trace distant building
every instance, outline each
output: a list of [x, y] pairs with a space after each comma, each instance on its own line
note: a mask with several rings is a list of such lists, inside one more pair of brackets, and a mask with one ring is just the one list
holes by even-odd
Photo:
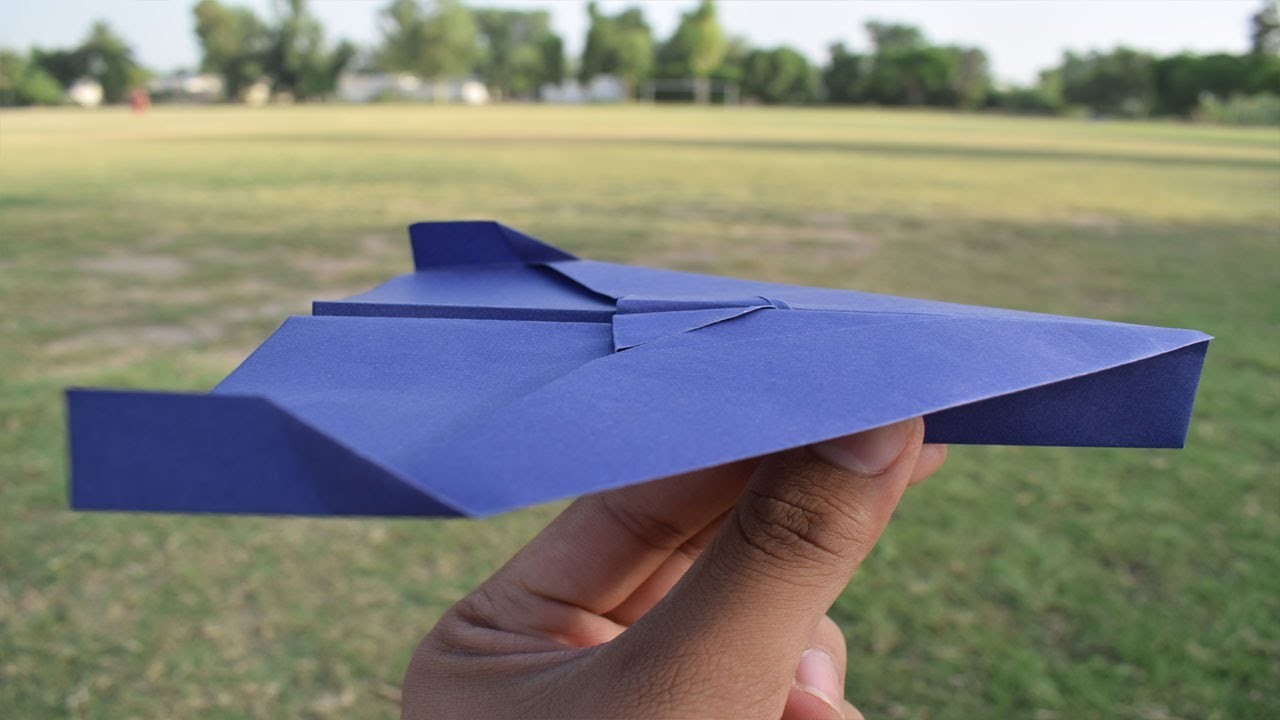
[[424, 93], [422, 80], [410, 74], [360, 73], [341, 73], [337, 83], [337, 95], [341, 101], [355, 103], [366, 103], [386, 99], [415, 100], [425, 100], [430, 99]]
[[343, 73], [338, 77], [337, 94], [339, 99], [346, 102], [363, 103], [386, 100], [456, 103], [475, 105], [487, 104], [490, 100], [489, 92], [483, 83], [472, 79], [462, 79], [443, 81], [428, 81], [407, 73]]
[[489, 103], [490, 96], [488, 89], [483, 83], [476, 80], [465, 80], [450, 89], [451, 97], [456, 97], [456, 101], [471, 105], [481, 105]]
[[585, 85], [575, 80], [567, 79], [557, 85], [547, 84], [540, 87], [539, 96], [544, 102], [556, 104], [611, 103], [623, 102], [629, 97], [626, 83], [619, 77], [611, 75], [596, 75]]
[[271, 100], [272, 90], [270, 80], [264, 77], [258, 80], [241, 91], [239, 99], [245, 104], [250, 106], [257, 107], [264, 106]]
[[210, 73], [196, 74], [179, 72], [167, 77], [154, 79], [147, 86], [153, 98], [159, 101], [198, 103], [218, 102], [224, 98], [224, 81], [220, 75]]
[[91, 108], [99, 106], [103, 100], [104, 94], [102, 85], [95, 80], [88, 78], [83, 78], [74, 82], [67, 91], [67, 95], [70, 100], [81, 107]]

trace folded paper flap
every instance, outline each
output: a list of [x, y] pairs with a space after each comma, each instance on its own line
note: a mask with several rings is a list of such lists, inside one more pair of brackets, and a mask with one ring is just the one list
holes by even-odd
[[[602, 323], [566, 323], [427, 318], [303, 317], [291, 318], [214, 391], [219, 395], [262, 396], [313, 428], [404, 477], [411, 478], [434, 490], [438, 479], [429, 466], [416, 465], [413, 459], [425, 452], [448, 449], [454, 435], [498, 408], [613, 352], [609, 325]], [[447, 490], [441, 498], [453, 504]]]
[[100, 390], [71, 390], [67, 395], [72, 450], [71, 505], [78, 509], [306, 514], [395, 515], [456, 515], [460, 512], [417, 485], [358, 453], [267, 400], [259, 397]]
[[419, 269], [445, 266], [504, 263], [537, 264], [559, 261], [574, 260], [574, 256], [495, 221], [448, 221], [444, 222], [419, 222], [410, 226], [409, 230], [415, 265]]
[[616, 305], [618, 314], [652, 313], [663, 312], [742, 308], [769, 307], [779, 309], [791, 309], [785, 302], [758, 295], [740, 297], [705, 294], [701, 295], [682, 297], [639, 295], [629, 295], [618, 299]]
[[640, 295], [629, 295], [618, 299], [613, 324], [615, 350], [621, 351], [674, 334], [689, 332], [746, 315], [759, 310], [772, 309], [792, 309], [783, 301], [763, 296], [736, 297], [708, 294], [688, 297], [660, 297]]
[[612, 324], [615, 350], [621, 351], [663, 338], [673, 334], [690, 332], [739, 317], [759, 310], [774, 309], [771, 305], [720, 306], [697, 309], [626, 313], [621, 311], [614, 316]]
[[501, 263], [431, 267], [393, 278], [366, 292], [341, 300], [315, 302], [312, 307], [315, 315], [472, 318], [532, 320], [608, 322], [615, 310], [614, 299], [601, 296], [543, 265], [526, 265], [518, 263]]
[[926, 416], [926, 442], [961, 444], [990, 444], [988, 437], [999, 436], [1004, 444], [1021, 445], [1047, 444], [1041, 438], [1052, 437], [1054, 445], [1086, 447], [1184, 448], [1189, 428], [1193, 404], [1209, 339], [1202, 340], [1142, 360], [937, 412]]

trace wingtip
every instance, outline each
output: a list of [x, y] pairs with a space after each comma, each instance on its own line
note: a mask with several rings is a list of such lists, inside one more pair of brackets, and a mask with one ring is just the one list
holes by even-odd
[[465, 265], [508, 263], [536, 264], [577, 259], [572, 255], [529, 235], [494, 220], [463, 220], [451, 221], [417, 222], [408, 226], [416, 269]]
[[246, 395], [213, 395], [80, 389], [70, 396], [68, 421], [71, 462], [68, 493], [70, 508], [81, 510], [191, 512], [310, 515], [455, 516], [461, 512], [375, 462], [350, 450], [341, 442], [308, 425], [266, 398]]

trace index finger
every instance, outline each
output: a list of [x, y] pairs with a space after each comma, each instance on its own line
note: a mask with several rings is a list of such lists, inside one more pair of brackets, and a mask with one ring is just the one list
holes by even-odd
[[733, 506], [759, 460], [752, 459], [579, 498], [494, 575], [489, 583], [507, 583], [539, 596], [602, 616], [622, 604], [678, 549]]

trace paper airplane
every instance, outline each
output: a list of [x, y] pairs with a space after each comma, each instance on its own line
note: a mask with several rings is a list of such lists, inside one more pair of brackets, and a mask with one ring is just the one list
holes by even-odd
[[418, 223], [410, 228], [416, 270], [351, 299], [315, 303], [313, 316], [293, 316], [209, 395], [81, 389], [68, 392], [72, 463], [71, 504], [78, 509], [321, 515], [478, 516], [645, 481], [804, 445], [924, 415], [930, 442], [1070, 446], [1182, 447], [1209, 336], [1197, 332], [703, 275], [582, 260], [495, 222]]

